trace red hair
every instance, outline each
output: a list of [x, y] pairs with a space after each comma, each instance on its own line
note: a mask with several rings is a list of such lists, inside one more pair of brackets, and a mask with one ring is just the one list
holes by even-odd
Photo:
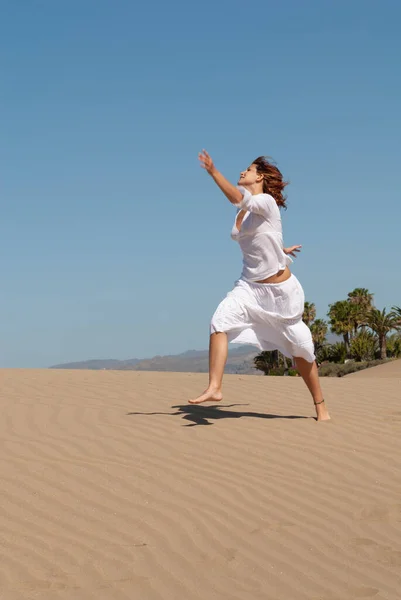
[[286, 197], [283, 193], [283, 191], [288, 182], [284, 181], [280, 170], [271, 162], [265, 156], [261, 156], [252, 162], [256, 167], [257, 172], [263, 175], [263, 193], [267, 193], [273, 197], [279, 207], [287, 208], [286, 203]]

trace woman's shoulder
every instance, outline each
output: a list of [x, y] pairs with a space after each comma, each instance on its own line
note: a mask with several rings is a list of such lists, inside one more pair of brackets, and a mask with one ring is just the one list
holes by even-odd
[[269, 194], [265, 193], [261, 193], [263, 194], [259, 194], [259, 196], [262, 202], [266, 203], [269, 207], [273, 214], [280, 217], [280, 210], [274, 197]]

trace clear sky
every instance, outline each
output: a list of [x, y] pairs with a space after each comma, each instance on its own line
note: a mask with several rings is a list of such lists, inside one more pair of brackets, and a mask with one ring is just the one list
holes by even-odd
[[401, 3], [397, 0], [286, 0], [251, 3], [226, 0], [139, 2], [135, 0], [0, 0], [1, 226], [0, 367], [45, 367], [57, 363], [94, 358], [137, 358], [207, 348], [209, 317], [241, 272], [241, 252], [229, 236], [235, 210], [198, 165], [197, 152], [204, 147], [210, 152], [218, 168], [235, 183], [239, 172], [261, 154], [271, 155], [289, 180], [288, 211], [283, 214], [285, 244], [303, 243], [303, 251], [293, 268], [311, 302], [315, 302], [319, 317], [325, 317], [329, 303], [342, 299], [355, 287], [369, 287], [379, 309], [401, 303], [400, 247], [401, 97]]

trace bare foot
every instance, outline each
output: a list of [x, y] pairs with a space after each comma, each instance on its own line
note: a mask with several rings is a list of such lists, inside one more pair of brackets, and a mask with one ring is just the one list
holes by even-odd
[[190, 399], [188, 403], [195, 404], [199, 404], [205, 402], [218, 402], [222, 400], [223, 396], [222, 397], [222, 392], [219, 390], [211, 389], [207, 389], [203, 394], [198, 397], [194, 399]]
[[317, 421], [325, 421], [330, 420], [330, 416], [327, 408], [325, 402], [315, 405], [315, 406], [317, 417]]

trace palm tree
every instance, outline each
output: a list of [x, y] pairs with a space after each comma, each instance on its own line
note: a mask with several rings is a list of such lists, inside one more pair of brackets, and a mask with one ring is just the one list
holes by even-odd
[[356, 334], [358, 327], [363, 327], [367, 325], [367, 316], [373, 306], [372, 304], [373, 300], [373, 294], [371, 294], [367, 288], [355, 288], [352, 292], [348, 293], [348, 300], [353, 306], [355, 311], [354, 314], [354, 333]]
[[367, 288], [355, 288], [352, 292], [348, 293], [348, 298], [350, 302], [369, 309], [372, 305], [373, 299], [373, 294], [371, 294]]
[[304, 307], [304, 311], [302, 319], [307, 326], [309, 327], [311, 323], [315, 320], [316, 316], [316, 308], [314, 303], [305, 302]]
[[278, 369], [282, 369], [287, 370], [291, 365], [291, 360], [286, 358], [282, 353], [277, 350], [271, 351], [261, 351], [258, 355], [254, 357], [254, 364], [256, 369], [263, 371], [265, 375], [269, 375], [271, 370]]
[[326, 339], [327, 332], [328, 330], [328, 326], [325, 320], [321, 319], [316, 319], [310, 327], [311, 332], [313, 341], [315, 346], [315, 352], [318, 352], [323, 346]]
[[263, 371], [267, 376], [270, 370], [278, 366], [278, 355], [277, 351], [263, 351], [254, 358], [254, 364], [257, 369]]
[[392, 311], [396, 318], [397, 322], [396, 328], [398, 329], [399, 327], [401, 330], [401, 307], [396, 306], [392, 306]]
[[380, 310], [373, 308], [368, 315], [368, 325], [373, 332], [378, 336], [379, 347], [380, 351], [380, 357], [383, 359], [387, 358], [386, 346], [387, 336], [390, 331], [397, 328], [398, 319], [394, 312], [386, 313], [386, 309]]
[[350, 333], [352, 332], [354, 325], [354, 310], [351, 303], [346, 300], [338, 301], [333, 304], [329, 305], [329, 311], [328, 313], [331, 332], [343, 336], [344, 343], [346, 348], [347, 356], [349, 355], [350, 343]]

